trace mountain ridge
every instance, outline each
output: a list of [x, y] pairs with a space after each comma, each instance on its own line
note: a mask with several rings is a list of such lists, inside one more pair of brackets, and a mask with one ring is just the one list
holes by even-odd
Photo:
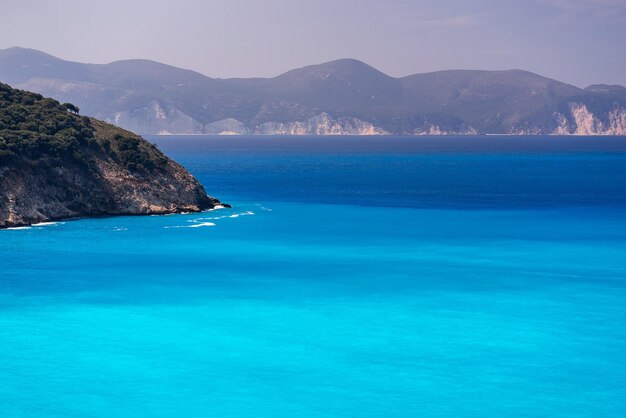
[[105, 64], [83, 64], [66, 61], [36, 50], [13, 48], [0, 51], [0, 81], [12, 81], [19, 87], [39, 92], [63, 101], [74, 102], [87, 114], [143, 134], [221, 134], [318, 134], [323, 131], [343, 134], [503, 134], [626, 134], [626, 87], [593, 85], [584, 89], [523, 70], [446, 70], [394, 78], [358, 60], [344, 59], [294, 69], [270, 78], [212, 78], [196, 72], [148, 60], [123, 60]]

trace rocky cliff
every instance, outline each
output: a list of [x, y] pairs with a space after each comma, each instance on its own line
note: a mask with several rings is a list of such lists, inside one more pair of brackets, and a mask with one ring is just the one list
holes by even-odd
[[568, 135], [566, 134], [579, 135], [626, 135], [626, 110], [620, 107], [616, 106], [605, 114], [604, 120], [596, 114], [592, 113], [585, 104], [579, 103], [569, 103], [569, 111], [566, 115], [557, 112], [556, 117], [558, 121], [558, 125], [552, 134]]
[[181, 166], [164, 155], [154, 146], [133, 133], [91, 118], [77, 116], [78, 109], [68, 104], [64, 105], [36, 94], [14, 89], [0, 83], [0, 228], [19, 226], [60, 219], [91, 216], [161, 214], [209, 209], [220, 203], [208, 196], [198, 181]]
[[512, 115], [499, 123], [500, 129], [479, 129], [466, 122], [457, 123], [447, 118], [440, 122], [430, 121], [428, 117], [422, 117], [423, 121], [416, 123], [413, 117], [407, 121], [407, 129], [389, 131], [371, 122], [354, 117], [346, 116], [335, 118], [325, 112], [305, 119], [283, 122], [271, 121], [255, 124], [248, 124], [234, 118], [223, 119], [203, 125], [178, 109], [151, 102], [148, 106], [125, 112], [119, 112], [109, 116], [101, 115], [107, 122], [150, 134], [167, 135], [171, 134], [242, 135], [424, 135], [476, 135], [484, 133], [514, 135], [626, 135], [626, 109], [618, 105], [605, 112], [590, 111], [584, 102], [573, 102], [565, 103], [560, 111], [555, 109], [551, 115], [542, 118], [542, 122], [530, 122]]

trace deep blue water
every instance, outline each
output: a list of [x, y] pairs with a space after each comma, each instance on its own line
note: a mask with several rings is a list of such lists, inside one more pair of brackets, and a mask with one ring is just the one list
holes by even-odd
[[198, 176], [210, 193], [235, 207], [201, 214], [80, 220], [20, 230], [0, 231], [0, 417], [297, 417], [625, 417], [626, 411], [626, 138], [389, 138], [163, 137], [150, 139]]

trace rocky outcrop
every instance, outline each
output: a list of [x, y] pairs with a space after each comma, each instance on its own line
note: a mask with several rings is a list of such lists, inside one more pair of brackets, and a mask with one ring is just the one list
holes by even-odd
[[584, 103], [569, 103], [569, 114], [565, 115], [561, 113], [556, 114], [558, 125], [552, 134], [565, 135], [626, 135], [626, 110], [620, 106], [615, 107], [606, 113], [605, 121], [590, 111]]
[[153, 133], [161, 135], [174, 134], [195, 134], [203, 132], [203, 126], [198, 122], [175, 107], [169, 104], [165, 104], [158, 100], [151, 100], [147, 105], [136, 109], [118, 112], [108, 117], [104, 118], [105, 121], [124, 128], [134, 132], [140, 132]]
[[267, 122], [260, 125], [255, 129], [255, 133], [265, 135], [380, 135], [389, 134], [384, 130], [375, 126], [371, 123], [352, 117], [342, 117], [335, 119], [323, 112], [322, 114], [312, 117], [304, 121], [297, 121], [285, 123], [271, 122]]
[[202, 186], [183, 168], [171, 160], [157, 169], [151, 171], [133, 172], [123, 168], [115, 161], [106, 156], [93, 154], [91, 158], [90, 166], [88, 170], [81, 163], [67, 160], [60, 166], [54, 160], [25, 161], [8, 165], [3, 165], [0, 169], [0, 228], [12, 227], [68, 218], [100, 216], [162, 214], [199, 211], [214, 207], [219, 201], [208, 197]]
[[204, 129], [201, 133], [212, 135], [246, 135], [253, 134], [254, 130], [248, 127], [242, 122], [235, 119], [231, 118], [213, 122], [205, 125]]
[[[183, 134], [232, 135], [384, 135], [389, 133], [371, 123], [363, 121], [357, 118], [347, 117], [334, 118], [327, 114], [323, 113], [301, 121], [283, 122], [267, 122], [256, 125], [250, 126], [236, 119], [231, 118], [212, 122], [203, 126], [177, 110], [170, 109], [167, 113], [161, 107], [153, 106], [151, 111], [142, 110], [124, 114], [133, 116], [132, 122], [118, 114], [111, 118], [107, 118], [108, 121], [117, 125], [127, 125], [159, 134], [168, 134], [172, 133]], [[144, 115], [144, 119], [138, 118], [139, 115]]]
[[477, 135], [478, 133], [475, 129], [470, 126], [464, 126], [460, 128], [456, 128], [452, 127], [443, 128], [436, 124], [427, 124], [420, 128], [416, 128], [409, 134], [414, 135]]
[[96, 216], [161, 214], [202, 211], [220, 204], [218, 200], [208, 196], [201, 184], [181, 166], [161, 153], [155, 146], [132, 133], [94, 119], [69, 114], [66, 106], [34, 94], [12, 89], [0, 83], [0, 174], [0, 228], [13, 227], [69, 218]]
[[394, 134], [411, 135], [477, 135], [483, 133], [518, 135], [626, 135], [626, 110], [620, 106], [602, 114], [591, 112], [583, 102], [568, 103], [566, 113], [555, 112], [553, 122], [532, 126], [532, 122], [512, 119], [505, 122], [503, 130], [483, 132], [466, 123], [453, 119], [441, 122], [429, 122], [426, 117], [418, 126], [403, 132], [390, 132], [370, 122], [353, 117], [342, 117], [334, 118], [325, 112], [303, 120], [284, 122], [269, 121], [256, 125], [250, 125], [233, 118], [220, 120], [203, 125], [172, 106], [163, 106], [153, 101], [149, 106], [133, 111], [122, 112], [106, 118], [111, 123], [140, 131], [163, 135], [174, 134], [239, 135], [386, 135]]

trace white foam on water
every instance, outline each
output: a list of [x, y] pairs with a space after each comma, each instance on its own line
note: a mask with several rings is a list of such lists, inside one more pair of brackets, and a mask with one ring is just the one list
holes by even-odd
[[165, 226], [164, 229], [179, 228], [197, 228], [202, 227], [217, 226], [213, 221], [229, 218], [237, 218], [241, 216], [248, 216], [255, 215], [255, 213], [251, 211], [247, 211], [228, 215], [208, 217], [204, 217], [187, 220], [188, 223], [191, 223], [191, 225]]
[[224, 206], [222, 205], [218, 205], [214, 207], [209, 209], [203, 210], [202, 213], [206, 213], [215, 211], [224, 209], [228, 209]]
[[129, 228], [121, 227], [116, 227], [111, 230], [115, 232], [122, 231], [127, 231], [128, 229]]
[[19, 230], [29, 230], [35, 228], [50, 226], [56, 226], [64, 224], [64, 222], [40, 222], [42, 223], [33, 224], [29, 226], [23, 226], [6, 228], [6, 230], [14, 230], [12, 231]]
[[210, 226], [214, 226], [217, 224], [210, 222], [202, 222], [204, 223], [200, 223], [192, 225], [186, 226], [192, 228], [205, 227]]
[[36, 227], [53, 226], [57, 226], [61, 223], [55, 222], [40, 222], [42, 223], [33, 224], [32, 227]]
[[190, 220], [187, 222], [195, 222], [209, 220], [218, 220], [228, 218], [237, 218], [241, 216], [250, 216], [255, 214], [255, 213], [251, 211], [246, 211], [248, 212], [243, 212], [230, 215], [217, 216], [213, 217], [206, 217]]
[[254, 212], [250, 211], [246, 211], [248, 212], [243, 212], [231, 215], [230, 216], [231, 218], [235, 218], [241, 216], [247, 216], [254, 215]]
[[209, 227], [216, 226], [216, 224], [212, 222], [204, 222], [200, 223], [196, 223], [192, 225], [165, 226], [164, 229], [181, 228], [192, 228]]
[[194, 222], [206, 220], [218, 220], [226, 218], [227, 218], [231, 217], [227, 215], [225, 216], [218, 216], [212, 217], [200, 218], [193, 220], [187, 221], [190, 222]]
[[265, 207], [264, 206], [260, 204], [256, 204], [256, 206], [258, 206], [261, 210], [271, 212], [272, 210], [272, 209]]

